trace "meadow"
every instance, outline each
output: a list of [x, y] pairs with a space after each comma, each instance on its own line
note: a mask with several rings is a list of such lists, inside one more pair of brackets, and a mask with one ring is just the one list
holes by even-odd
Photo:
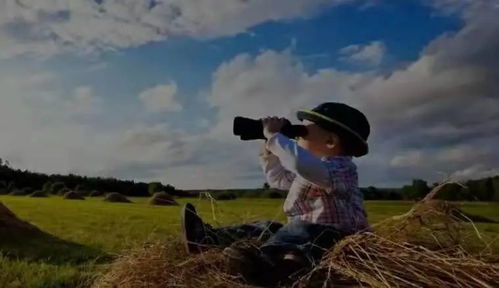
[[[15, 213], [18, 217], [35, 225], [44, 231], [61, 239], [56, 241], [52, 239], [25, 239], [13, 241], [4, 241], [0, 238], [0, 287], [87, 287], [94, 277], [99, 274], [114, 257], [135, 247], [141, 247], [145, 242], [166, 241], [179, 236], [180, 228], [179, 215], [181, 206], [152, 206], [147, 203], [147, 198], [130, 198], [134, 203], [104, 203], [100, 197], [88, 198], [84, 201], [64, 200], [60, 197], [36, 198], [13, 196], [0, 196], [0, 201]], [[286, 220], [281, 210], [282, 199], [242, 199], [212, 203], [208, 200], [191, 199], [178, 199], [180, 205], [189, 201], [196, 205], [202, 217], [208, 222], [215, 225], [227, 225], [261, 219]], [[401, 214], [409, 210], [415, 202], [393, 201], [365, 201], [370, 223], [375, 223], [392, 216]], [[499, 222], [499, 203], [475, 202], [465, 202], [461, 208], [466, 212], [487, 217]], [[499, 224], [477, 224], [479, 230], [493, 237], [499, 235]]]

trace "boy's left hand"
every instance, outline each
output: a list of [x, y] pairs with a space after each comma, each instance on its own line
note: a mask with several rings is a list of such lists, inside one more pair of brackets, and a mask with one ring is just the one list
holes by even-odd
[[268, 139], [272, 137], [274, 134], [278, 133], [287, 122], [288, 121], [284, 118], [272, 117], [267, 117], [262, 119], [263, 127], [263, 132], [264, 136]]

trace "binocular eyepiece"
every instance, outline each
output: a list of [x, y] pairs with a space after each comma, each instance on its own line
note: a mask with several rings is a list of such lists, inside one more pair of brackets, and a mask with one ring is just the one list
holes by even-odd
[[[252, 140], [261, 139], [265, 140], [266, 138], [263, 133], [263, 124], [261, 119], [257, 120], [238, 116], [234, 118], [233, 127], [233, 135], [240, 136], [241, 140]], [[287, 119], [287, 123], [282, 127], [280, 133], [290, 138], [293, 138], [306, 136], [308, 131], [304, 125], [292, 125]]]

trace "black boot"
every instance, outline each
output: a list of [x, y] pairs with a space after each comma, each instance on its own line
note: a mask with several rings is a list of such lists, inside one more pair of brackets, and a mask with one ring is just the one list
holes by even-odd
[[182, 208], [181, 215], [181, 220], [182, 234], [186, 251], [188, 253], [198, 253], [202, 251], [203, 245], [205, 241], [207, 229], [206, 225], [197, 213], [195, 208], [192, 204], [188, 203]]
[[230, 247], [225, 248], [223, 252], [228, 259], [230, 272], [233, 274], [240, 274], [248, 284], [263, 287], [276, 287], [278, 280], [275, 273], [275, 266], [273, 262], [255, 246], [251, 246], [245, 245], [241, 246], [236, 243]]

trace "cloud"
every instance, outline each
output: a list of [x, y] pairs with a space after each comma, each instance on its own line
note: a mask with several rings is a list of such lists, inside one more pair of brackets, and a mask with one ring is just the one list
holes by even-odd
[[[366, 72], [341, 71], [332, 67], [315, 71], [306, 69], [299, 58], [289, 50], [279, 51], [266, 50], [257, 55], [241, 54], [222, 63], [213, 74], [207, 100], [216, 113], [211, 129], [198, 135], [190, 135], [162, 123], [136, 123], [130, 127], [107, 128], [97, 124], [83, 122], [68, 108], [67, 103], [93, 103], [93, 118], [100, 119], [99, 103], [86, 100], [97, 98], [91, 86], [78, 84], [71, 92], [64, 90], [57, 75], [41, 71], [24, 71], [18, 74], [0, 70], [0, 86], [2, 90], [0, 101], [0, 154], [16, 166], [39, 171], [120, 177], [147, 180], [162, 180], [182, 188], [204, 188], [255, 187], [264, 182], [257, 160], [259, 141], [243, 142], [232, 135], [232, 118], [238, 115], [255, 118], [270, 115], [283, 116], [295, 121], [294, 111], [300, 108], [311, 108], [324, 101], [344, 102], [358, 108], [366, 114], [372, 125], [372, 134], [369, 139], [371, 150], [370, 154], [357, 160], [361, 184], [370, 185], [399, 185], [415, 178], [423, 178], [433, 182], [449, 177], [472, 178], [494, 173], [498, 170], [499, 150], [495, 143], [499, 143], [499, 55], [499, 22], [496, 17], [499, 8], [479, 2], [462, 11], [463, 27], [455, 33], [442, 35], [430, 43], [415, 61], [386, 75], [373, 70]], [[169, 83], [167, 92], [151, 94], [163, 96], [158, 107], [175, 107], [174, 95], [178, 92]], [[33, 20], [41, 17], [37, 13], [23, 16]], [[166, 94], [172, 95], [168, 105], [164, 104]], [[120, 14], [119, 10], [105, 13]]]
[[182, 105], [175, 100], [177, 93], [177, 86], [175, 82], [171, 82], [170, 84], [166, 85], [158, 85], [154, 87], [148, 89], [139, 94], [139, 98], [143, 103], [147, 110], [151, 112], [161, 112], [168, 111], [177, 112], [182, 110]]
[[499, 169], [493, 169], [485, 167], [482, 165], [475, 165], [464, 169], [456, 171], [450, 175], [449, 179], [451, 179], [454, 181], [465, 181], [471, 179], [477, 179], [496, 176], [499, 175]]
[[100, 98], [94, 94], [92, 87], [88, 86], [81, 86], [74, 89], [73, 94], [67, 103], [67, 108], [69, 111], [69, 113], [80, 114], [84, 115], [87, 114], [91, 114], [95, 113], [98, 108], [101, 102]]
[[180, 165], [186, 161], [192, 162], [190, 153], [196, 150], [188, 147], [191, 138], [183, 133], [174, 129], [163, 123], [150, 124], [138, 122], [130, 126], [126, 125], [110, 127], [101, 124], [104, 111], [100, 97], [96, 96], [92, 86], [78, 86], [67, 93], [59, 75], [50, 72], [19, 69], [19, 72], [0, 70], [0, 88], [2, 92], [0, 99], [0, 134], [2, 138], [0, 145], [0, 158], [9, 160], [14, 167], [47, 173], [73, 173], [90, 176], [117, 177], [132, 179], [157, 179], [159, 175], [164, 175], [167, 166]]
[[398, 155], [391, 159], [390, 164], [391, 166], [396, 167], [404, 167], [419, 166], [425, 163], [425, 159], [426, 161], [430, 160], [426, 157], [425, 157], [423, 152], [421, 151], [411, 151], [403, 155]]
[[347, 46], [339, 50], [339, 54], [343, 56], [339, 59], [348, 63], [360, 65], [375, 66], [380, 65], [384, 58], [386, 51], [386, 47], [384, 43], [380, 41], [374, 41], [370, 43], [365, 45], [356, 44]]
[[[495, 170], [499, 161], [499, 150], [495, 144], [499, 139], [499, 83], [499, 60], [497, 52], [499, 48], [499, 22], [496, 18], [499, 7], [478, 3], [463, 12], [464, 27], [456, 33], [442, 35], [429, 44], [416, 61], [387, 75], [377, 75], [376, 71], [356, 73], [341, 71], [331, 68], [310, 72], [306, 71], [298, 58], [288, 52], [265, 51], [254, 57], [242, 54], [222, 64], [214, 74], [210, 103], [218, 109], [219, 123], [213, 132], [221, 137], [230, 131], [232, 118], [237, 115], [256, 117], [278, 115], [295, 119], [293, 113], [297, 108], [312, 107], [324, 101], [340, 101], [357, 107], [367, 115], [373, 127], [373, 132], [370, 138], [371, 153], [367, 157], [358, 159], [362, 182], [383, 185], [398, 185], [416, 177], [436, 181], [447, 175], [473, 167], [481, 167], [481, 171]], [[239, 156], [241, 163], [253, 163], [255, 156], [244, 154]], [[471, 177], [480, 173], [468, 173]]]
[[193, 0], [120, 0], [98, 1], [77, 0], [73, 1], [53, 0], [25, 0], [15, 1], [5, 0], [0, 2], [0, 57], [4, 58], [28, 54], [45, 57], [67, 51], [76, 51], [80, 53], [92, 53], [103, 50], [112, 50], [137, 46], [156, 41], [161, 41], [173, 36], [182, 36], [200, 38], [213, 38], [246, 32], [250, 27], [270, 21], [278, 21], [300, 17], [306, 17], [326, 5], [340, 4], [349, 0], [276, 0], [271, 2], [264, 0], [207, 0], [203, 1]]

